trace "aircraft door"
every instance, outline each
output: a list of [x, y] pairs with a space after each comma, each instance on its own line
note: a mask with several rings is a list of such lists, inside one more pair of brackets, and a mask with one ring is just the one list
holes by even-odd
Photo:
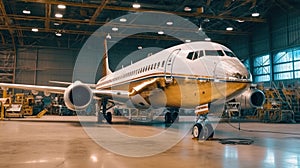
[[164, 75], [165, 73], [165, 79], [167, 83], [168, 83], [172, 82], [173, 78], [173, 65], [176, 57], [179, 53], [181, 49], [177, 49], [173, 51], [172, 51], [168, 57], [165, 64]]

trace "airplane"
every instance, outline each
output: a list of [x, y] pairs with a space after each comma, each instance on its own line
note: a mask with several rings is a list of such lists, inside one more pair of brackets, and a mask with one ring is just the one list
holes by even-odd
[[[129, 106], [141, 109], [165, 107], [169, 109], [169, 112], [165, 114], [165, 123], [173, 123], [178, 117], [179, 108], [189, 108], [193, 109], [200, 105], [206, 105], [225, 97], [229, 100], [239, 95], [249, 88], [252, 81], [252, 76], [243, 64], [230, 49], [218, 43], [207, 41], [197, 41], [180, 44], [161, 51], [116, 71], [112, 72], [109, 67], [107, 49], [106, 47], [102, 62], [102, 73], [103, 77], [95, 84], [87, 84], [80, 81], [76, 81], [72, 83], [67, 87], [48, 86], [21, 84], [0, 83], [1, 89], [14, 88], [28, 90], [35, 92], [40, 91], [50, 93], [64, 94], [64, 101], [67, 107], [72, 110], [84, 110], [91, 102], [93, 98], [97, 97], [101, 103], [103, 117], [110, 123], [112, 122], [112, 114], [107, 111], [109, 102], [121, 102]], [[211, 131], [206, 133], [204, 138], [212, 137], [213, 133], [212, 127], [208, 124], [202, 124], [196, 123], [193, 128], [193, 136], [197, 138], [201, 137], [203, 131], [208, 129]]]

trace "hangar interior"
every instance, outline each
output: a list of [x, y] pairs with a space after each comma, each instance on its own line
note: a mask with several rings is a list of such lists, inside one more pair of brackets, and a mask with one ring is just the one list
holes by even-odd
[[[298, 8], [299, 2], [295, 0], [280, 1], [266, 0], [243, 0], [233, 1], [229, 0], [215, 1], [177, 1], [159, 0], [154, 2], [142, 1], [137, 2], [133, 1], [33, 1], [29, 0], [11, 1], [3, 0], [1, 4], [1, 73], [0, 82], [49, 85], [49, 81], [61, 81], [68, 82], [72, 81], [73, 68], [78, 54], [90, 35], [101, 26], [110, 21], [124, 15], [136, 12], [161, 11], [168, 12], [184, 18], [198, 26], [206, 35], [206, 39], [223, 44], [233, 50], [240, 60], [242, 60], [252, 74], [254, 83], [258, 84], [267, 95], [266, 108], [274, 108], [269, 104], [276, 101], [282, 110], [290, 110], [292, 117], [286, 117], [300, 122], [299, 101], [300, 95], [298, 85], [300, 75], [299, 64], [299, 13]], [[109, 51], [109, 57], [110, 69], [115, 70], [127, 55], [142, 48], [154, 47], [165, 48], [184, 42], [191, 39], [180, 40], [171, 37], [166, 34], [158, 34], [154, 32], [167, 27], [153, 28], [152, 32], [131, 35], [117, 42], [114, 40], [114, 36], [120, 36], [121, 30], [126, 27], [118, 25], [105, 33], [110, 33], [113, 39], [107, 42], [112, 46]], [[280, 119], [283, 115], [280, 109], [272, 119], [269, 114], [264, 118], [267, 114], [263, 111], [246, 112], [246, 114], [255, 114], [258, 118], [275, 122], [285, 121], [289, 122], [289, 119]], [[98, 70], [94, 83], [101, 78], [101, 69]], [[133, 3], [138, 3], [142, 6], [138, 8], [132, 7]], [[168, 28], [176, 29], [175, 23]], [[129, 24], [129, 28], [138, 26]], [[229, 111], [237, 110], [235, 108]]]
[[[249, 147], [225, 147], [208, 142], [200, 143], [190, 142], [190, 137], [185, 138], [174, 148], [162, 154], [139, 160], [120, 156], [107, 151], [102, 148], [98, 151], [94, 144], [89, 143], [82, 130], [54, 122], [54, 130], [63, 127], [70, 131], [67, 135], [74, 138], [60, 135], [60, 142], [69, 147], [63, 147], [57, 144], [51, 138], [52, 148], [60, 148], [59, 152], [85, 152], [92, 155], [85, 156], [72, 154], [68, 161], [59, 153], [55, 152], [46, 161], [37, 155], [47, 153], [50, 149], [36, 150], [34, 156], [38, 158], [27, 163], [24, 152], [18, 155], [18, 159], [11, 163], [0, 159], [3, 165], [17, 167], [45, 166], [78, 167], [84, 166], [96, 167], [101, 163], [103, 167], [115, 167], [121, 165], [131, 167], [135, 166], [154, 167], [154, 160], [165, 159], [161, 162], [162, 166], [182, 167], [190, 155], [191, 162], [186, 164], [199, 168], [199, 155], [203, 164], [212, 167], [274, 167], [296, 167], [300, 165], [298, 153], [299, 145], [288, 144], [284, 146], [284, 139], [288, 138], [293, 142], [298, 143], [297, 125], [292, 126], [264, 125], [263, 122], [280, 123], [300, 123], [300, 1], [296, 0], [180, 0], [155, 0], [151, 1], [143, 0], [58, 0], [0, 0], [0, 29], [1, 44], [0, 51], [0, 83], [8, 83], [44, 85], [56, 85], [48, 81], [56, 81], [71, 82], [73, 78], [73, 71], [77, 57], [89, 37], [100, 27], [113, 20], [128, 14], [146, 12], [167, 12], [181, 17], [195, 24], [208, 37], [204, 40], [220, 43], [230, 48], [245, 65], [252, 74], [253, 87], [263, 91], [266, 97], [262, 107], [243, 110], [240, 106], [241, 102], [233, 101], [227, 103], [224, 112], [224, 118], [236, 119], [242, 117], [247, 120], [261, 121], [253, 125], [249, 124], [245, 127], [258, 129], [263, 128], [281, 130], [279, 138], [269, 134], [266, 135], [233, 131], [232, 136], [255, 137], [256, 145], [254, 150], [259, 152], [258, 159], [252, 157], [258, 153], [252, 152], [248, 155], [242, 151], [254, 151]], [[127, 27], [119, 24], [106, 32], [112, 36], [107, 43], [112, 46], [108, 52], [110, 68], [115, 70], [121, 67], [120, 63], [129, 54], [142, 49], [152, 47], [163, 49], [179, 44], [191, 42], [191, 39], [180, 40], [163, 33], [162, 27], [176, 30], [176, 23], [160, 23], [149, 32], [139, 33], [128, 36], [121, 31]], [[25, 127], [29, 127], [36, 132], [42, 132], [38, 124], [53, 136], [55, 131], [49, 129], [47, 123], [35, 123], [24, 125], [20, 122], [11, 122], [12, 127], [7, 129], [16, 142], [19, 134], [38, 144], [39, 148], [44, 145], [37, 140], [47, 141], [47, 133], [36, 140], [30, 138], [33, 134], [26, 134]], [[204, 150], [212, 150], [220, 153], [216, 156], [211, 153], [204, 157], [201, 152], [200, 145], [205, 145]], [[227, 125], [215, 133], [221, 136], [226, 136], [226, 130], [231, 128]], [[4, 133], [0, 135], [5, 141], [0, 149], [6, 145], [11, 146], [9, 138]], [[214, 166], [207, 157], [213, 157], [226, 158], [217, 161]], [[131, 20], [126, 20], [128, 28], [143, 29], [143, 26], [130, 25]], [[101, 77], [101, 68], [98, 67], [96, 76], [93, 82], [97, 82]], [[40, 107], [35, 115], [43, 115], [47, 112]], [[127, 37], [117, 42], [113, 39], [117, 36]], [[27, 93], [21, 90], [14, 90], [15, 97], [20, 93]], [[24, 105], [28, 106], [31, 97], [27, 97]], [[180, 163], [170, 159], [169, 155], [178, 159]], [[12, 147], [8, 147], [7, 152], [17, 150]], [[152, 128], [145, 132], [150, 133], [157, 131]], [[285, 151], [282, 155], [277, 154], [280, 150]], [[25, 152], [30, 149], [19, 147]], [[27, 115], [33, 115], [33, 108]], [[83, 158], [83, 162], [78, 161], [78, 157]], [[285, 136], [285, 132], [294, 132]], [[70, 150], [74, 146], [80, 148]], [[20, 100], [25, 98], [20, 94]], [[279, 147], [273, 150], [275, 144]], [[13, 129], [18, 128], [20, 132]], [[184, 148], [188, 148], [187, 153]], [[113, 163], [114, 158], [117, 162]]]

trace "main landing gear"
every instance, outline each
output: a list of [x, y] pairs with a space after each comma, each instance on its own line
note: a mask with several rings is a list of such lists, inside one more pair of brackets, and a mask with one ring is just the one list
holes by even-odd
[[213, 138], [214, 134], [214, 130], [212, 124], [207, 121], [207, 115], [201, 116], [200, 114], [199, 116], [196, 123], [194, 125], [192, 129], [192, 132], [193, 138], [196, 138], [200, 140], [205, 140]]
[[113, 104], [108, 107], [107, 108], [108, 100], [106, 99], [102, 99], [101, 104], [101, 109], [100, 111], [102, 110], [102, 114], [101, 112], [98, 113], [98, 123], [102, 123], [103, 118], [108, 122], [106, 123], [112, 124], [112, 114], [111, 112], [107, 112], [107, 110], [108, 110], [114, 106], [114, 104]]
[[167, 109], [166, 113], [165, 114], [165, 123], [167, 124], [171, 124], [175, 122], [178, 122], [179, 120], [179, 110], [175, 108], [173, 109]]

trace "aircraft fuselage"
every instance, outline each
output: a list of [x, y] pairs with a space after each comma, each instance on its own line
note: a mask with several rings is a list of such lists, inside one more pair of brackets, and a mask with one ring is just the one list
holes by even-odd
[[161, 107], [177, 107], [194, 108], [199, 105], [205, 104], [224, 98], [229, 99], [241, 93], [249, 86], [252, 81], [251, 76], [243, 64], [234, 56], [233, 52], [224, 46], [213, 42], [194, 42], [178, 45], [164, 50], [121, 69], [99, 80], [95, 89], [122, 90], [130, 92], [129, 97], [125, 98], [116, 97], [117, 101], [125, 102], [130, 106], [132, 105], [138, 108]]

